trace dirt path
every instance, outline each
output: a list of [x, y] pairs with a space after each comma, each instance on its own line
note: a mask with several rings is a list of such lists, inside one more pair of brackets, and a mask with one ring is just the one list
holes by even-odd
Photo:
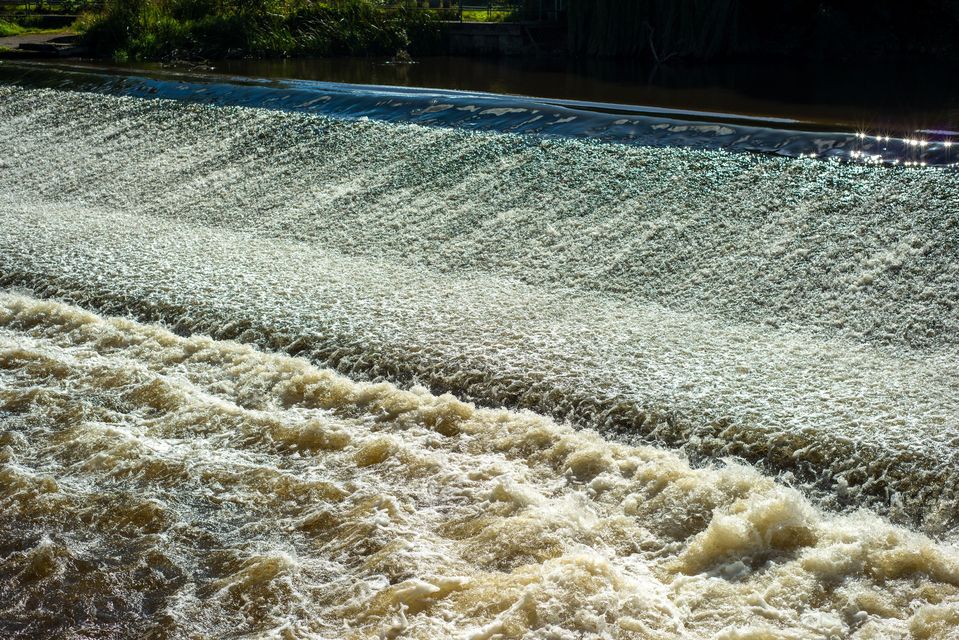
[[61, 31], [37, 33], [28, 33], [12, 36], [0, 37], [0, 52], [6, 57], [49, 57], [53, 56], [57, 57], [73, 55], [77, 55], [77, 33], [70, 31], [65, 30]]

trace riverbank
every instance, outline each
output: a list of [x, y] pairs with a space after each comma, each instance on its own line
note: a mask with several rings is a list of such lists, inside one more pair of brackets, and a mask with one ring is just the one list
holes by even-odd
[[423, 55], [442, 52], [444, 11], [422, 11], [409, 4], [388, 8], [369, 0], [339, 0], [335, 2], [289, 3], [225, 1], [213, 4], [199, 0], [181, 0], [162, 4], [150, 0], [109, 0], [100, 13], [87, 15], [78, 22], [86, 43], [95, 54], [119, 59], [218, 58], [357, 55]]
[[[489, 15], [490, 19], [533, 17], [551, 21], [563, 32], [561, 45], [548, 47], [551, 53], [560, 48], [576, 56], [626, 58], [660, 63], [679, 60], [714, 61], [737, 59], [828, 61], [852, 61], [868, 59], [926, 61], [959, 60], [959, 46], [953, 36], [959, 29], [959, 6], [945, 0], [924, 0], [908, 3], [880, 0], [865, 6], [834, 0], [777, 3], [773, 6], [760, 0], [724, 0], [720, 2], [653, 0], [625, 3], [612, 0], [568, 0], [558, 3], [559, 11]], [[449, 53], [451, 24], [465, 18], [455, 9], [424, 9], [419, 2], [385, 3], [374, 0], [334, 0], [300, 3], [269, 0], [208, 2], [204, 0], [108, 0], [99, 13], [89, 14], [77, 23], [90, 47], [100, 55], [123, 59], [320, 56], [343, 55], [394, 55], [401, 51], [420, 56]], [[538, 55], [542, 47], [476, 47], [478, 55]]]
[[88, 53], [88, 49], [81, 44], [79, 35], [69, 30], [49, 30], [51, 31], [30, 32], [0, 37], [0, 59], [13, 59], [58, 58], [83, 56]]
[[118, 60], [187, 60], [351, 56], [460, 55], [534, 57], [563, 53], [575, 58], [611, 58], [654, 63], [751, 61], [758, 62], [856, 63], [868, 60], [917, 64], [946, 61], [959, 62], [959, 46], [953, 34], [959, 31], [959, 6], [945, 0], [922, 0], [911, 4], [882, 0], [863, 6], [837, 0], [770, 4], [759, 0], [725, 0], [718, 2], [651, 0], [623, 3], [612, 0], [560, 0], [548, 11], [533, 11], [542, 4], [534, 2], [505, 11], [462, 11], [438, 7], [439, 2], [367, 0], [256, 0], [244, 3], [238, 0], [107, 0], [101, 8], [82, 14], [73, 25], [93, 55]]

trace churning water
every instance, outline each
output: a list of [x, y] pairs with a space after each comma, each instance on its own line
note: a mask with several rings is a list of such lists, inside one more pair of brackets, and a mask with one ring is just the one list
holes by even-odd
[[897, 169], [701, 150], [615, 144], [350, 119], [306, 113], [7, 86], [0, 92], [0, 445], [0, 629], [25, 637], [538, 638], [954, 638], [959, 624], [959, 367], [959, 174], [944, 170]]

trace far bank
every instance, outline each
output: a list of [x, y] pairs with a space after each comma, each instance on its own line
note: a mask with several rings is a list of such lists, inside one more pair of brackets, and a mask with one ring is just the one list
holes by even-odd
[[271, 0], [107, 0], [97, 10], [84, 12], [76, 25], [95, 54], [118, 59], [225, 58], [428, 55], [534, 56], [563, 54], [575, 57], [613, 58], [662, 63], [678, 60], [704, 62], [757, 59], [832, 63], [868, 60], [959, 61], [959, 4], [950, 0], [917, 0], [907, 3], [891, 0], [784, 0], [774, 3], [757, 0], [497, 0]]

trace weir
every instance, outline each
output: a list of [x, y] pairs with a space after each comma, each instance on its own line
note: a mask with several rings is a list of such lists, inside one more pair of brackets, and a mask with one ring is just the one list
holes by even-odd
[[[307, 356], [361, 378], [415, 382], [485, 404], [532, 409], [634, 441], [682, 446], [700, 462], [735, 455], [792, 476], [827, 506], [873, 506], [940, 535], [955, 528], [957, 382], [954, 359], [959, 325], [955, 238], [957, 178], [950, 173], [795, 160], [723, 152], [613, 144], [377, 122], [296, 112], [7, 87], [0, 110], [10, 145], [3, 166], [1, 281], [112, 313], [122, 313]], [[217, 104], [217, 90], [183, 84], [186, 93]], [[135, 94], [149, 94], [154, 81], [129, 80]], [[389, 93], [378, 102], [392, 109], [397, 98]], [[72, 113], [69, 125], [56, 114]]]
[[746, 152], [874, 165], [957, 168], [959, 158], [959, 133], [950, 130], [865, 132], [841, 126], [830, 128], [790, 119], [591, 102], [421, 88], [361, 85], [314, 81], [266, 80], [164, 71], [136, 73], [87, 66], [0, 62], [0, 82], [30, 87], [42, 87], [136, 97], [172, 99], [199, 104], [255, 107], [352, 119], [368, 118], [380, 121], [605, 142], [634, 145]]
[[698, 638], [949, 637], [959, 622], [959, 208], [959, 173], [920, 165], [947, 157], [947, 140], [905, 146], [918, 166], [791, 157], [808, 143], [848, 153], [862, 136], [801, 130], [791, 123], [426, 90], [120, 74], [75, 67], [0, 66], [0, 311], [0, 631], [54, 637], [86, 628], [120, 637], [265, 636], [308, 638]]

